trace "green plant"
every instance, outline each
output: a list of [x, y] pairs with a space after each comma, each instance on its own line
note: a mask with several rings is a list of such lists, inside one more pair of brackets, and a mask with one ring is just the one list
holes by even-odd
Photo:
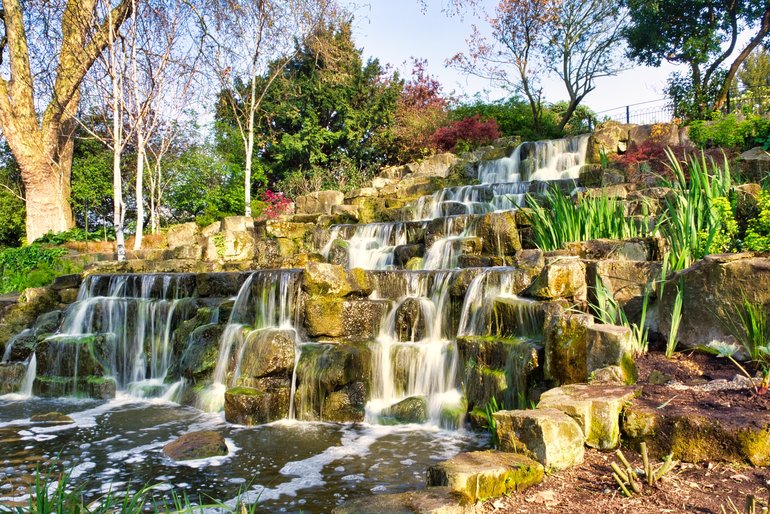
[[711, 342], [700, 348], [719, 357], [727, 357], [752, 382], [756, 395], [764, 395], [770, 386], [770, 325], [765, 307], [761, 304], [752, 302], [744, 296], [742, 304], [728, 309], [726, 313], [720, 317], [723, 324], [734, 338], [740, 343], [752, 363], [759, 369], [762, 376], [762, 380], [759, 386], [755, 385], [753, 379], [746, 369], [735, 357], [739, 351], [738, 345], [716, 341]]
[[18, 248], [8, 248], [0, 251], [0, 293], [18, 292], [29, 287], [38, 287], [49, 283], [57, 276], [75, 271], [74, 266], [61, 258], [68, 251], [63, 248], [45, 248], [36, 244], [33, 244]]
[[623, 466], [622, 468], [615, 462], [610, 463], [613, 471], [612, 476], [619, 485], [624, 496], [630, 497], [636, 494], [641, 494], [643, 489], [643, 481], [646, 481], [648, 486], [654, 486], [677, 464], [672, 459], [671, 453], [665, 457], [661, 464], [654, 466], [650, 463], [646, 443], [642, 442], [640, 447], [643, 464], [643, 468], [639, 473], [634, 469], [625, 457], [621, 450], [616, 450], [616, 456]]
[[702, 153], [700, 159], [694, 157], [689, 160], [689, 181], [681, 163], [670, 150], [667, 150], [670, 168], [675, 178], [670, 185], [674, 192], [673, 198], [666, 198], [664, 215], [659, 223], [660, 229], [669, 246], [669, 267], [674, 270], [684, 269], [710, 252], [716, 240], [727, 246], [724, 240], [734, 236], [738, 226], [728, 225], [723, 230], [722, 215], [726, 215], [723, 202], [713, 200], [720, 197], [727, 198], [732, 188], [732, 181], [728, 162], [725, 156], [723, 166], [717, 166], [713, 160], [709, 159]]
[[668, 359], [672, 357], [676, 349], [678, 333], [682, 317], [682, 310], [684, 291], [683, 279], [680, 277], [679, 285], [677, 287], [677, 292], [672, 310], [670, 329], [668, 339], [666, 345], [665, 355]]
[[650, 285], [646, 287], [642, 298], [642, 306], [639, 323], [631, 323], [628, 318], [623, 308], [619, 305], [611, 292], [605, 285], [601, 277], [597, 273], [595, 292], [596, 300], [596, 304], [591, 306], [597, 318], [604, 324], [615, 324], [628, 328], [631, 332], [631, 337], [633, 345], [632, 351], [637, 356], [645, 354], [648, 349], [648, 330], [645, 326], [646, 323], [647, 311], [651, 289]]
[[531, 210], [529, 217], [535, 242], [538, 248], [547, 251], [559, 249], [566, 243], [602, 238], [623, 239], [646, 236], [650, 232], [646, 220], [640, 221], [626, 216], [624, 203], [608, 196], [585, 196], [574, 203], [570, 196], [555, 188], [545, 193], [542, 206], [531, 196], [527, 196], [527, 203]]
[[606, 170], [609, 166], [610, 161], [605, 148], [602, 145], [599, 150], [599, 155], [601, 168]]
[[500, 410], [505, 410], [501, 403], [499, 405], [496, 399], [493, 395], [484, 408], [484, 418], [486, 423], [485, 427], [489, 433], [491, 438], [493, 447], [496, 448], [499, 446], [499, 440], [497, 434], [497, 426], [496, 421], [494, 418], [494, 414]]
[[760, 193], [756, 203], [760, 213], [754, 218], [749, 220], [748, 223], [745, 237], [743, 241], [743, 248], [747, 250], [767, 252], [765, 251], [770, 251], [770, 192], [763, 189]]

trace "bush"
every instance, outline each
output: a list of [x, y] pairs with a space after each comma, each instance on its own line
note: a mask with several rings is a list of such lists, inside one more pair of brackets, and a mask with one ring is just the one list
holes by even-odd
[[747, 250], [765, 252], [770, 251], [770, 192], [763, 190], [759, 194], [758, 203], [759, 214], [756, 218], [749, 220], [743, 244], [743, 248]]
[[718, 115], [711, 121], [696, 120], [690, 124], [689, 138], [700, 147], [725, 147], [747, 149], [759, 144], [767, 143], [770, 132], [770, 119], [761, 116], [749, 115], [746, 119], [741, 119], [735, 113], [724, 116]]
[[[60, 245], [67, 242], [74, 241], [80, 242], [89, 241], [101, 241], [105, 240], [105, 232], [101, 230], [91, 231], [87, 232], [83, 229], [79, 228], [74, 228], [68, 231], [59, 233], [50, 232], [35, 240], [35, 243], [42, 244], [47, 244]], [[114, 228], [110, 227], [106, 232], [107, 236], [106, 240], [113, 241], [115, 240]]]
[[457, 121], [445, 127], [438, 129], [431, 137], [432, 144], [438, 149], [444, 151], [453, 151], [466, 150], [470, 148], [490, 143], [501, 136], [495, 119], [483, 120], [479, 114], [474, 116]]
[[71, 263], [65, 262], [60, 258], [68, 252], [63, 248], [45, 248], [35, 243], [21, 248], [10, 248], [0, 251], [0, 293], [19, 292], [29, 287], [38, 287], [48, 284], [57, 276], [74, 271]]

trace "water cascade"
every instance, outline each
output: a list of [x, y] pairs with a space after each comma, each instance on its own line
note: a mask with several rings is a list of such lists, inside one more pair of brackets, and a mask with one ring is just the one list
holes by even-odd
[[170, 274], [90, 276], [81, 285], [76, 302], [67, 310], [59, 332], [45, 339], [49, 349], [43, 368], [46, 376], [70, 377], [69, 385], [64, 386], [68, 394], [83, 392], [83, 382], [99, 376], [112, 378], [119, 389], [133, 388], [140, 396], [144, 390], [151, 394], [162, 388], [171, 363], [172, 351], [171, 335], [174, 328], [183, 320], [191, 316], [194, 287], [191, 275]]

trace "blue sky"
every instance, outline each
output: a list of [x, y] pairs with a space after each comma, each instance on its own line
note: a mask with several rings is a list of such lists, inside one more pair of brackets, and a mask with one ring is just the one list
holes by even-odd
[[[381, 62], [391, 64], [407, 74], [411, 67], [403, 64], [412, 56], [428, 59], [429, 71], [441, 81], [447, 91], [472, 95], [478, 92], [488, 91], [491, 100], [505, 95], [487, 81], [476, 77], [468, 77], [444, 65], [446, 59], [466, 48], [465, 40], [470, 34], [474, 23], [481, 29], [486, 26], [484, 20], [466, 16], [462, 19], [457, 17], [451, 18], [442, 13], [442, 6], [447, 6], [448, 0], [426, 0], [426, 8], [422, 9], [417, 0], [363, 0], [353, 5], [354, 0], [350, 0], [355, 16], [354, 35], [357, 46], [363, 48], [365, 57], [378, 57]], [[617, 76], [597, 80], [597, 88], [587, 96], [583, 102], [598, 112], [635, 103], [661, 99], [666, 79], [669, 73], [676, 68], [670, 65], [659, 68], [640, 67], [629, 62], [629, 69]], [[557, 77], [550, 77], [544, 80], [546, 100], [555, 101], [566, 98], [563, 85]], [[492, 10], [496, 2], [492, 0], [484, 0], [488, 10]]]

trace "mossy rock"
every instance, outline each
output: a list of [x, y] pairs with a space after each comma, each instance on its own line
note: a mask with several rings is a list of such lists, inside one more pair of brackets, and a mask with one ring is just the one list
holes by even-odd
[[425, 423], [428, 418], [428, 404], [425, 396], [413, 396], [405, 399], [383, 410], [381, 414], [386, 417], [394, 419], [397, 423]]
[[540, 483], [544, 476], [544, 469], [541, 464], [520, 454], [491, 451], [461, 453], [450, 459], [430, 467], [427, 473], [427, 486], [447, 486], [453, 491], [462, 495], [469, 504], [525, 490]]
[[228, 449], [223, 436], [217, 432], [208, 430], [185, 434], [163, 447], [163, 453], [172, 460], [181, 461], [201, 459], [228, 455]]

